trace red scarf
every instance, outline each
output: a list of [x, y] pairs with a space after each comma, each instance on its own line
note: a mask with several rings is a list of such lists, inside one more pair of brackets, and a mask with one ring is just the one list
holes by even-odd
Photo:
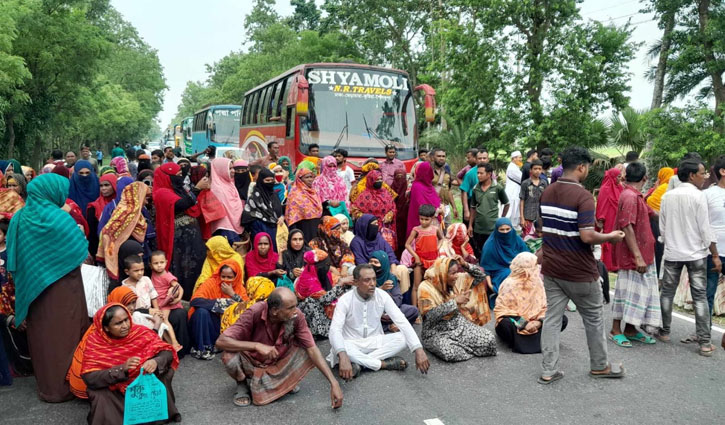
[[100, 183], [107, 182], [111, 184], [113, 191], [109, 196], [105, 197], [101, 195], [93, 202], [89, 203], [89, 207], [92, 206], [95, 208], [95, 215], [97, 220], [100, 220], [103, 210], [107, 204], [114, 200], [116, 196], [117, 180], [117, 176], [114, 174], [107, 174], [100, 177], [99, 181]]
[[[248, 278], [255, 277], [260, 273], [272, 271], [276, 268], [278, 258], [278, 254], [273, 249], [271, 236], [265, 232], [261, 232], [254, 237], [253, 250], [249, 252], [245, 258], [245, 264]], [[266, 237], [270, 243], [270, 247], [266, 257], [259, 256], [258, 246], [262, 237]]]
[[[174, 227], [175, 215], [174, 208], [176, 201], [182, 198], [174, 191], [170, 176], [176, 175], [181, 170], [180, 166], [172, 162], [161, 164], [154, 172], [153, 193], [153, 200], [156, 211], [156, 228], [158, 249], [164, 251], [167, 257], [167, 270], [171, 264], [174, 245]], [[185, 211], [190, 217], [198, 217], [200, 213], [199, 205], [195, 205]]]
[[[179, 364], [178, 356], [172, 346], [162, 341], [154, 331], [143, 326], [133, 324], [129, 310], [124, 306], [118, 303], [108, 303], [94, 315], [94, 331], [88, 335], [83, 356], [81, 375], [91, 372], [108, 369], [125, 363], [128, 358], [135, 356], [140, 358], [141, 364], [154, 357], [163, 351], [170, 351], [173, 355], [172, 368], [176, 370]], [[131, 328], [126, 336], [122, 338], [111, 338], [103, 329], [102, 320], [105, 313], [111, 306], [119, 306], [125, 310], [131, 322]], [[128, 371], [129, 380], [108, 386], [110, 390], [124, 393], [128, 385], [139, 375], [140, 367]]]
[[382, 176], [381, 172], [377, 170], [371, 170], [366, 177], [366, 189], [358, 196], [353, 205], [365, 214], [371, 214], [379, 220], [379, 226], [384, 227], [383, 218], [391, 211], [396, 215], [396, 205], [392, 194], [384, 188], [376, 189], [373, 186], [376, 180]]

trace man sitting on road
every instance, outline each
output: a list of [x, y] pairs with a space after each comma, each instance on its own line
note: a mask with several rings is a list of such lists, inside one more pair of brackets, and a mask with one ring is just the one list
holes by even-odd
[[216, 342], [216, 347], [224, 351], [222, 359], [228, 374], [237, 381], [237, 389], [233, 403], [238, 406], [248, 406], [252, 401], [256, 405], [264, 405], [272, 402], [290, 392], [294, 393], [299, 390], [298, 385], [310, 369], [317, 367], [330, 382], [330, 393], [333, 409], [342, 406], [343, 394], [339, 385], [316, 345], [303, 314], [297, 307], [297, 299], [294, 293], [285, 287], [274, 289], [265, 302], [258, 302], [243, 313], [235, 323], [222, 333]]
[[[408, 368], [405, 360], [395, 355], [407, 346], [415, 354], [416, 366], [423, 374], [428, 372], [429, 362], [421, 343], [413, 328], [387, 292], [376, 287], [376, 273], [370, 264], [360, 264], [353, 271], [355, 289], [348, 292], [339, 298], [335, 308], [329, 334], [330, 342], [332, 347], [327, 359], [334, 366], [339, 362], [339, 375], [347, 381], [358, 376], [362, 367], [377, 371], [381, 369], [402, 370]], [[381, 319], [385, 314], [401, 331], [396, 333], [384, 334]]]

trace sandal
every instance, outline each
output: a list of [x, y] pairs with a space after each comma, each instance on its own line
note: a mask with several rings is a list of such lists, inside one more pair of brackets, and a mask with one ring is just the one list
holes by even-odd
[[353, 379], [357, 378], [361, 373], [362, 369], [361, 366], [356, 363], [352, 363]]
[[391, 370], [397, 370], [401, 371], [406, 370], [408, 366], [406, 361], [402, 357], [397, 356], [382, 360], [382, 369]]
[[642, 332], [638, 332], [637, 334], [633, 335], [625, 335], [630, 341], [634, 341], [646, 344], [655, 344], [656, 340], [650, 336], [648, 335], [643, 334]]
[[590, 376], [594, 378], [611, 378], [609, 379], [622, 378], [625, 374], [625, 369], [621, 363], [617, 365], [616, 364], [617, 370], [615, 370], [615, 366], [610, 363], [608, 367], [604, 370], [610, 369], [606, 372], [602, 371], [590, 371]]
[[681, 343], [687, 344], [694, 343], [698, 343], [699, 341], [699, 339], [697, 335], [691, 335], [687, 337], [680, 340]]
[[248, 407], [251, 403], [251, 398], [249, 392], [249, 386], [245, 383], [237, 383], [237, 390], [234, 396], [233, 402], [235, 406], [242, 407]]
[[665, 343], [669, 343], [671, 340], [671, 338], [669, 334], [664, 334], [660, 331], [659, 331], [653, 335], [658, 340]]
[[564, 374], [562, 372], [556, 371], [555, 374], [550, 377], [546, 378], [544, 376], [540, 376], [537, 380], [538, 383], [544, 385], [548, 385], [554, 382], [563, 378]]
[[699, 353], [701, 356], [708, 357], [712, 357], [712, 356], [714, 352], [715, 348], [712, 344], [708, 343], [708, 344], [701, 345], [699, 349]]
[[623, 334], [618, 334], [614, 335], [610, 333], [609, 335], [609, 339], [611, 340], [617, 345], [621, 347], [627, 348], [631, 348], [633, 346], [632, 345], [628, 338]]

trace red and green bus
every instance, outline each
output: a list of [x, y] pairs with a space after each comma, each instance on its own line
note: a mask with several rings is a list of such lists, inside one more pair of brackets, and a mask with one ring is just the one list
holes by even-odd
[[398, 156], [410, 170], [417, 157], [418, 140], [414, 92], [421, 89], [425, 95], [426, 121], [432, 121], [435, 104], [433, 89], [425, 84], [412, 89], [406, 72], [387, 68], [349, 63], [314, 63], [300, 65], [246, 92], [243, 103], [240, 131], [240, 146], [244, 157], [252, 161], [267, 154], [267, 142], [276, 141], [280, 146], [280, 155], [289, 156], [297, 164], [305, 157], [310, 145], [317, 144], [320, 148], [320, 156], [328, 155], [338, 147], [348, 150], [350, 165], [357, 170], [368, 157], [384, 158], [384, 146], [391, 144], [398, 148]]

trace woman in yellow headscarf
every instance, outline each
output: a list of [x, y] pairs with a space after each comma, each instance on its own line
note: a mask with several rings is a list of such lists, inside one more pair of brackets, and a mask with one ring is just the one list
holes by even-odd
[[230, 326], [236, 322], [241, 315], [245, 311], [253, 305], [258, 302], [266, 300], [267, 298], [275, 288], [274, 283], [267, 278], [257, 276], [249, 279], [246, 284], [247, 293], [249, 297], [249, 301], [243, 301], [235, 303], [226, 309], [221, 319], [221, 332], [224, 332]]
[[[371, 158], [362, 166], [361, 170], [361, 174], [357, 181], [357, 183], [352, 186], [349, 196], [350, 203], [353, 203], [362, 192], [364, 192], [367, 186], [367, 179], [365, 178], [368, 173], [373, 170], [378, 170], [380, 169], [379, 165], [376, 160]], [[383, 188], [390, 192], [394, 200], [397, 196], [397, 193], [386, 183], [383, 183]]]
[[654, 210], [659, 213], [662, 196], [664, 195], [668, 187], [669, 180], [673, 177], [675, 173], [673, 169], [669, 167], [664, 167], [659, 170], [658, 175], [658, 180], [657, 187], [652, 193], [646, 200], [647, 204]]
[[194, 291], [204, 282], [212, 276], [222, 262], [228, 259], [232, 259], [239, 263], [243, 272], [244, 268], [244, 260], [241, 255], [234, 250], [229, 244], [227, 240], [224, 236], [215, 236], [206, 241], [207, 251], [207, 255], [200, 275], [195, 284]]

